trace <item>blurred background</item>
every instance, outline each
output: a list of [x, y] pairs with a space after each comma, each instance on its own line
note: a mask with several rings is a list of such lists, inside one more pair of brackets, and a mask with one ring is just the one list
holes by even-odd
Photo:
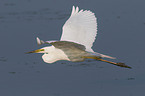
[[[141, 96], [145, 95], [144, 88], [145, 90], [145, 53], [144, 55], [145, 43], [145, 0], [0, 0], [0, 68], [0, 96]], [[98, 33], [96, 41], [93, 47], [94, 51], [104, 54], [112, 56], [117, 57], [117, 59], [112, 61], [119, 62], [124, 62], [128, 65], [132, 67], [132, 69], [128, 69], [115, 66], [103, 62], [95, 61], [87, 61], [78, 63], [74, 63], [66, 61], [59, 61], [52, 64], [47, 64], [43, 62], [42, 57], [41, 59], [42, 54], [25, 54], [25, 52], [40, 48], [47, 45], [37, 46], [36, 41], [37, 36], [44, 40], [59, 40], [61, 35], [62, 27], [65, 22], [69, 17], [71, 13], [71, 9], [73, 5], [75, 6], [79, 6], [80, 9], [85, 9], [90, 10], [96, 14], [98, 25]]]

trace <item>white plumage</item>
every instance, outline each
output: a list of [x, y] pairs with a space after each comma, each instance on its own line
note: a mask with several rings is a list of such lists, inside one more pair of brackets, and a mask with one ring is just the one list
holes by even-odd
[[95, 40], [97, 33], [97, 21], [95, 15], [89, 10], [80, 10], [80, 12], [78, 7], [75, 8], [73, 5], [71, 15], [67, 21], [65, 23], [62, 30], [62, 35], [60, 41], [46, 41], [40, 40], [37, 36], [37, 43], [38, 45], [42, 44], [47, 43], [51, 44], [53, 46], [44, 47], [40, 49], [29, 52], [27, 53], [44, 53], [44, 55], [42, 57], [45, 63], [52, 63], [57, 61], [60, 60], [65, 60], [74, 62], [78, 62], [83, 61], [86, 59], [94, 59], [112, 64], [123, 67], [130, 68], [132, 68], [122, 63], [117, 63], [109, 61], [100, 58], [105, 58], [116, 59], [113, 57], [109, 56], [95, 52], [92, 49], [93, 43]]
[[78, 7], [75, 8], [73, 5], [72, 12], [70, 18], [66, 21], [63, 27], [62, 35], [61, 37], [61, 41], [69, 41], [78, 43], [84, 45], [86, 47], [86, 51], [94, 52], [93, 51], [91, 47], [93, 46], [93, 43], [95, 39], [97, 32], [97, 23], [95, 15], [91, 11], [87, 10], [80, 10], [80, 12]]
[[44, 48], [46, 52], [47, 52], [49, 53], [45, 53], [42, 57], [44, 61], [44, 62], [48, 63], [52, 63], [57, 61], [60, 60], [65, 60], [70, 61], [66, 54], [61, 50], [54, 47], [55, 46], [50, 46], [48, 47], [44, 47], [43, 50]]

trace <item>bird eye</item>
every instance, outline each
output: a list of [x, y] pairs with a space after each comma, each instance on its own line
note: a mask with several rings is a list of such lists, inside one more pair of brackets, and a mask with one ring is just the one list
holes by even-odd
[[40, 51], [44, 51], [44, 49], [40, 49]]

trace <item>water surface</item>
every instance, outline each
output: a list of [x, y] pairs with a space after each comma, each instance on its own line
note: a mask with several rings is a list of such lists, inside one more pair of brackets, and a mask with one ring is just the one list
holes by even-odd
[[[145, 46], [144, 42], [145, 30], [145, 11], [144, 13], [145, 5], [144, 7], [145, 1], [143, 0], [99, 0], [79, 0], [81, 1], [73, 0], [68, 0], [70, 1], [62, 0], [58, 1], [54, 0], [27, 0], [23, 1], [13, 0], [1, 0], [0, 7], [0, 44], [1, 48], [0, 53], [0, 74], [1, 78], [0, 81], [0, 95], [3, 96], [58, 96], [143, 96], [145, 93], [144, 91], [145, 87], [145, 65], [144, 52]], [[32, 54], [28, 55], [23, 53], [29, 51], [43, 47], [43, 45], [38, 47], [35, 39], [37, 36], [44, 40], [59, 40], [61, 33], [61, 29], [64, 23], [68, 18], [70, 14], [73, 5], [78, 6], [81, 8], [86, 9], [92, 10], [98, 18], [98, 35], [95, 43], [94, 44], [93, 49], [98, 52], [113, 56], [119, 58], [113, 61], [124, 62], [134, 68], [132, 69], [128, 69], [122, 68], [105, 63], [101, 62], [91, 61], [87, 61], [80, 63], [73, 63], [65, 61], [59, 61], [53, 64], [47, 64], [43, 62], [41, 58], [41, 54]]]

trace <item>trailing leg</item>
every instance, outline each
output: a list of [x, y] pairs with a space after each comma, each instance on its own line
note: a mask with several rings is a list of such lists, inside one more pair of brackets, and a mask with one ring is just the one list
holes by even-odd
[[94, 59], [100, 61], [106, 62], [114, 65], [127, 68], [132, 68], [129, 66], [125, 65], [125, 63], [124, 63], [116, 62], [118, 63], [109, 61], [99, 58], [101, 57], [95, 57], [91, 56], [93, 57], [89, 56], [91, 57], [85, 56], [84, 56], [81, 58]]

